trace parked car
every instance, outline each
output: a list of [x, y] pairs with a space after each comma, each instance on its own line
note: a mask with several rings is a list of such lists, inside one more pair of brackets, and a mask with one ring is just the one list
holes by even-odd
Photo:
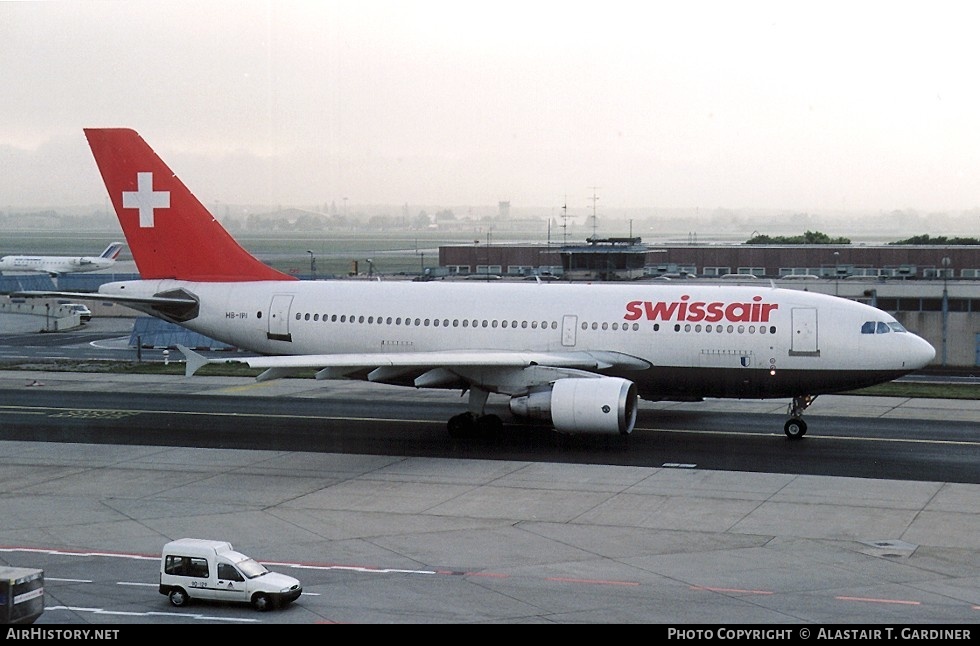
[[185, 538], [165, 544], [161, 557], [159, 593], [168, 596], [171, 605], [182, 607], [192, 599], [247, 602], [262, 611], [285, 605], [299, 598], [302, 593], [302, 586], [297, 579], [271, 571], [253, 559], [235, 550], [229, 542], [203, 539]]

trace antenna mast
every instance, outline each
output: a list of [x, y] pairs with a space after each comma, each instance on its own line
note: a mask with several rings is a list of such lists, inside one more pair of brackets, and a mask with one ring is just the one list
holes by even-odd
[[593, 239], [595, 239], [597, 234], [597, 205], [598, 197], [595, 191], [600, 187], [592, 186], [593, 194], [591, 199], [592, 203], [593, 219]]
[[567, 226], [568, 228], [567, 219], [567, 195], [562, 207], [562, 222], [561, 226], [563, 230], [563, 245], [567, 247]]

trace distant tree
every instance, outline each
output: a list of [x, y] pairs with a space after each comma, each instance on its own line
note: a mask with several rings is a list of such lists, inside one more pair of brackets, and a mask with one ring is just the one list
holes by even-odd
[[292, 225], [292, 230], [324, 230], [326, 221], [325, 218], [317, 214], [303, 214], [296, 217], [295, 221]]
[[944, 236], [931, 237], [926, 233], [921, 235], [913, 236], [906, 239], [888, 243], [890, 245], [980, 245], [980, 239], [976, 238], [956, 237], [948, 238]]
[[762, 234], [756, 235], [746, 241], [746, 244], [801, 244], [824, 245], [846, 245], [851, 244], [850, 240], [844, 237], [832, 238], [826, 234], [807, 230], [803, 235], [797, 236], [770, 236]]
[[413, 227], [417, 229], [423, 229], [428, 228], [432, 221], [428, 214], [425, 210], [421, 210], [415, 218], [413, 223]]
[[406, 220], [400, 216], [385, 215], [375, 215], [368, 218], [367, 223], [368, 228], [374, 229], [387, 230], [405, 228], [407, 224]]

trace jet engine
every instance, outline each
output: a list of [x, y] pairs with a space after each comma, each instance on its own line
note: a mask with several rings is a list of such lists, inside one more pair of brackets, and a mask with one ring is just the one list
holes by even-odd
[[636, 421], [638, 396], [635, 384], [625, 379], [613, 377], [567, 378], [556, 380], [549, 389], [510, 399], [510, 410], [514, 415], [548, 421], [559, 431], [573, 433], [594, 433], [627, 435], [632, 431]]

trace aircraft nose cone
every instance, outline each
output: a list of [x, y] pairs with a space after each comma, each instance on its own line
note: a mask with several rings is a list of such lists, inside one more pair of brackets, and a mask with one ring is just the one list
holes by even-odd
[[915, 369], [926, 367], [932, 362], [936, 355], [936, 350], [931, 344], [920, 337], [914, 336], [914, 346], [912, 349], [910, 362]]

